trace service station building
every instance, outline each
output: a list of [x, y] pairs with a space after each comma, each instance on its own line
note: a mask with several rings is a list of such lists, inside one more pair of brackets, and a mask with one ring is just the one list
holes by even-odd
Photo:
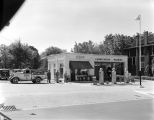
[[[102, 55], [90, 54], [72, 53], [60, 53], [62, 54], [57, 54], [48, 56], [48, 70], [50, 70], [51, 74], [51, 78], [52, 82], [54, 79], [55, 81], [56, 75], [57, 70], [59, 74], [59, 78], [62, 80], [64, 80], [64, 76], [66, 73], [69, 77], [70, 75], [70, 81], [87, 80], [91, 80], [90, 77], [83, 77], [86, 76], [96, 76], [96, 79], [98, 79], [99, 75], [99, 69], [103, 67], [104, 75], [109, 66], [112, 70], [112, 68], [115, 68], [117, 74], [119, 75], [123, 75], [126, 73], [123, 71], [128, 70], [128, 57], [123, 55]], [[84, 78], [85, 79], [80, 79], [80, 78]]]

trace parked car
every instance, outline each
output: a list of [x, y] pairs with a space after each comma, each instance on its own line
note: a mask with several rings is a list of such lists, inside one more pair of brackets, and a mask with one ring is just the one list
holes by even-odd
[[21, 70], [17, 69], [19, 70], [13, 70], [9, 78], [9, 81], [12, 83], [18, 83], [20, 81], [32, 81], [34, 83], [39, 83], [46, 78], [46, 74], [42, 73], [38, 72], [40, 71], [29, 69], [19, 69]]
[[10, 70], [8, 69], [0, 69], [0, 79], [6, 79], [7, 80], [9, 78], [10, 74]]

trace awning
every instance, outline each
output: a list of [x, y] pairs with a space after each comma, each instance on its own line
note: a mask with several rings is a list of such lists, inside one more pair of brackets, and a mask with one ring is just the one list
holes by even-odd
[[75, 69], [93, 69], [93, 68], [89, 62], [90, 61], [70, 61], [70, 68]]

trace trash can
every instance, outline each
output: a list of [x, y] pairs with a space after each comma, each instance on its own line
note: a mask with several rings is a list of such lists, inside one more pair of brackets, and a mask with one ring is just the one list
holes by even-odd
[[93, 85], [97, 85], [97, 83], [96, 76], [94, 76], [92, 77], [93, 83]]

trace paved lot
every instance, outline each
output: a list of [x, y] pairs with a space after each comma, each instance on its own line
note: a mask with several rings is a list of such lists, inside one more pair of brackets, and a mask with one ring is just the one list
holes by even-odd
[[153, 101], [154, 100], [150, 99], [142, 100], [134, 100], [118, 102], [104, 103], [91, 104], [83, 105], [67, 106], [52, 108], [48, 108], [40, 109], [30, 110], [15, 112], [11, 112], [7, 113], [7, 115], [15, 120], [59, 120], [103, 120], [152, 120], [154, 119], [153, 110], [154, 104], [153, 106]]
[[[97, 104], [118, 103], [131, 101], [148, 100], [152, 100], [152, 102], [154, 97], [153, 90], [154, 82], [152, 81], [143, 81], [143, 84], [144, 88], [140, 88], [139, 85], [139, 81], [134, 84], [130, 84], [124, 85], [126, 84], [110, 85], [97, 86], [90, 83], [76, 83], [54, 84], [46, 84], [46, 80], [44, 83], [40, 84], [25, 83], [17, 84], [9, 84], [11, 83], [5, 81], [0, 83], [0, 94], [1, 98], [3, 97], [4, 101], [4, 105], [15, 105], [17, 109], [21, 110], [17, 112], [11, 112], [11, 114], [17, 115], [18, 112], [23, 112], [31, 110], [38, 110], [55, 109], [59, 107], [70, 106], [85, 105], [89, 105], [91, 106], [92, 104], [97, 106]], [[6, 114], [10, 114], [10, 112], [5, 112]]]

